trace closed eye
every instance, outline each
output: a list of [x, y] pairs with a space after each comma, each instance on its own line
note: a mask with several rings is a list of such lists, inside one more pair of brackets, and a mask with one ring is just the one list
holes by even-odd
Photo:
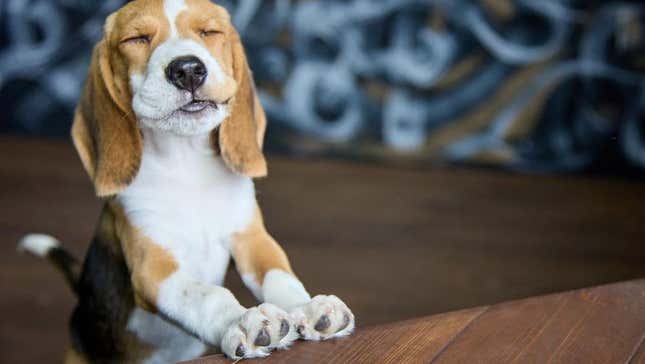
[[149, 44], [150, 42], [150, 36], [146, 35], [137, 35], [139, 36], [129, 37], [121, 41], [121, 43], [125, 43], [144, 44]]
[[222, 34], [222, 32], [217, 30], [200, 30], [199, 33], [200, 37], [205, 38], [213, 36], [220, 34]]

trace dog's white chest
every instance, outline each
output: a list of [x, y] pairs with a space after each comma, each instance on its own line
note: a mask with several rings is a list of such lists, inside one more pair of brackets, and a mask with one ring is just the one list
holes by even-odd
[[252, 218], [255, 206], [255, 194], [252, 179], [232, 173], [220, 158], [213, 153], [206, 140], [198, 139], [209, 137], [180, 137], [158, 132], [144, 131], [144, 150], [140, 170], [134, 181], [119, 197], [131, 222], [156, 243], [167, 249], [178, 262], [179, 269], [202, 281], [215, 284], [221, 284], [230, 258], [228, 245], [231, 234], [246, 227]]

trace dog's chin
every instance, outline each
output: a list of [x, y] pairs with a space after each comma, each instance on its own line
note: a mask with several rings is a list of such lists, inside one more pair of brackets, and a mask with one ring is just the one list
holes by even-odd
[[171, 133], [182, 136], [193, 136], [208, 133], [218, 127], [228, 115], [225, 105], [215, 105], [211, 104], [205, 105], [200, 105], [191, 104], [182, 107], [176, 110], [166, 117], [161, 119], [150, 118], [143, 116], [138, 117], [140, 123], [144, 127]]

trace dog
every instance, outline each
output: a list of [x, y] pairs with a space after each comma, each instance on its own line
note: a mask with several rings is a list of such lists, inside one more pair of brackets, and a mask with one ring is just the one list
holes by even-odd
[[[297, 339], [322, 340], [350, 335], [356, 325], [354, 315], [344, 302], [334, 295], [319, 295], [312, 298], [295, 275], [281, 246], [267, 233], [255, 195], [253, 179], [267, 175], [267, 165], [262, 149], [267, 120], [256, 92], [240, 38], [225, 9], [206, 0], [134, 0], [106, 18], [103, 37], [94, 49], [85, 88], [75, 112], [71, 135], [82, 163], [104, 205], [94, 237], [82, 266], [50, 235], [31, 234], [22, 239], [21, 248], [51, 261], [62, 272], [79, 299], [70, 320], [71, 339], [65, 363], [169, 363], [198, 357], [217, 347], [231, 359], [264, 357], [274, 349], [286, 348]], [[231, 257], [246, 286], [262, 304], [245, 309], [228, 289], [221, 286]]]

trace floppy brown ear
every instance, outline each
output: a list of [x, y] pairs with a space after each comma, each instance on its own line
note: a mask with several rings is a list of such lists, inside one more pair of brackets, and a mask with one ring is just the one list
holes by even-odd
[[229, 103], [229, 115], [219, 128], [219, 146], [221, 154], [226, 164], [235, 172], [251, 177], [262, 177], [267, 175], [267, 165], [262, 150], [262, 142], [266, 125], [266, 120], [264, 112], [255, 91], [255, 87], [239, 35], [233, 31], [231, 42], [233, 57], [233, 73], [239, 89]]
[[[73, 141], [84, 167], [94, 184], [97, 196], [102, 197], [116, 194], [123, 190], [134, 178], [139, 168], [142, 151], [142, 139], [128, 99], [127, 91], [117, 89], [108, 56], [108, 47], [105, 38], [94, 49], [84, 92], [76, 109], [71, 133]], [[106, 34], [109, 29], [110, 18], [106, 24]]]

